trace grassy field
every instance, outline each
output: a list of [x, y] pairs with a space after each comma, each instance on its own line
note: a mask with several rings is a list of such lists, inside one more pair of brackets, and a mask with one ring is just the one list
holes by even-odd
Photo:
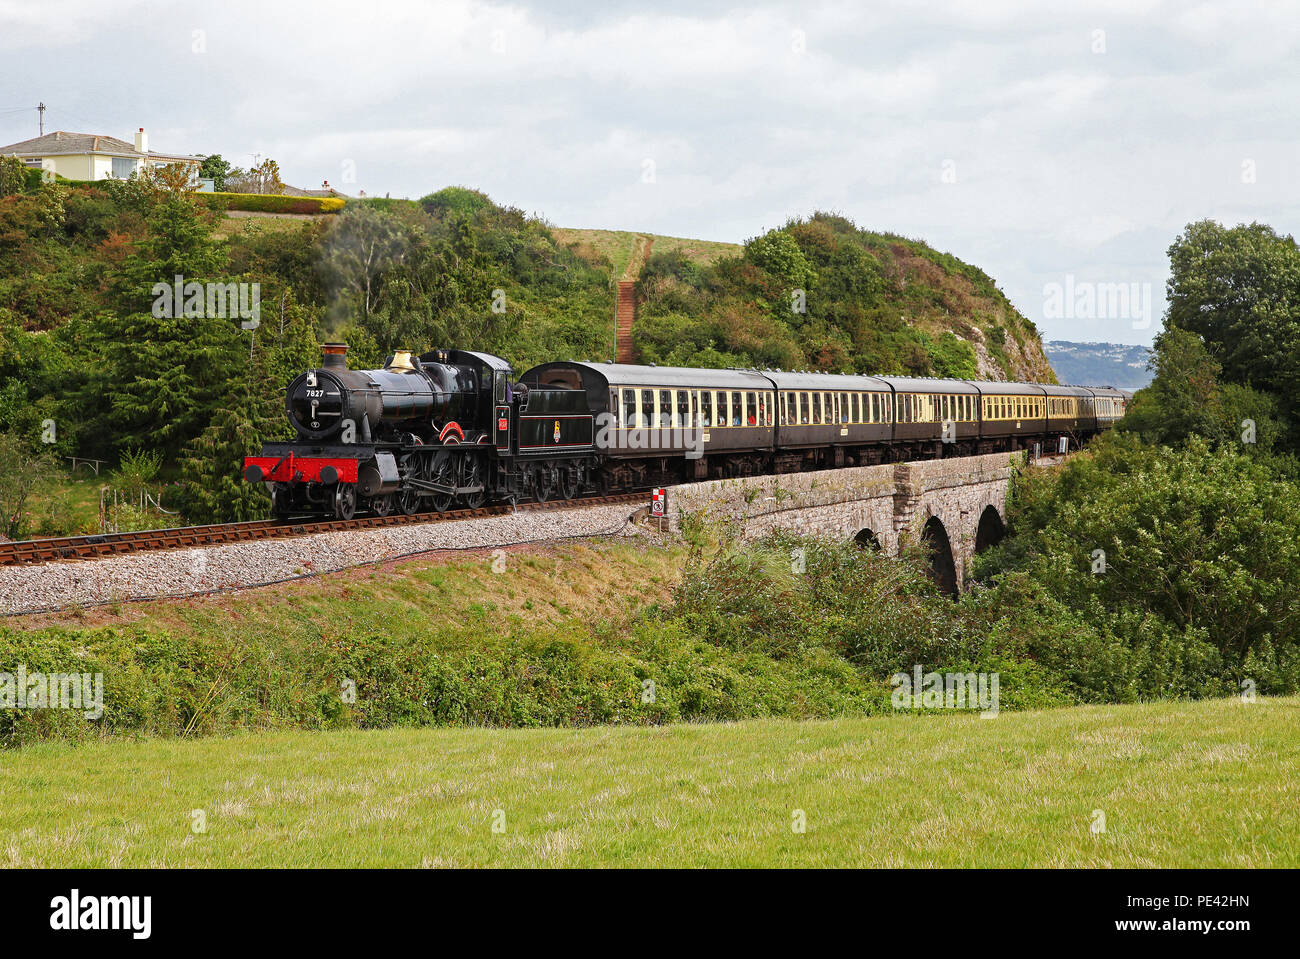
[[553, 233], [562, 246], [574, 243], [590, 244], [596, 251], [611, 259], [614, 277], [634, 280], [636, 275], [627, 275], [629, 265], [638, 249], [638, 239], [643, 236], [653, 239], [652, 253], [660, 253], [680, 250], [688, 258], [707, 265], [724, 256], [738, 255], [742, 249], [741, 244], [671, 237], [633, 232], [590, 229], [551, 228]]
[[[44, 743], [0, 758], [0, 862], [7, 866], [1075, 866], [1300, 866], [1300, 698], [1065, 709], [997, 717], [892, 717], [816, 722], [765, 721], [645, 728], [274, 733], [190, 741], [114, 741], [78, 747]], [[207, 831], [195, 833], [196, 809], [203, 811]]]

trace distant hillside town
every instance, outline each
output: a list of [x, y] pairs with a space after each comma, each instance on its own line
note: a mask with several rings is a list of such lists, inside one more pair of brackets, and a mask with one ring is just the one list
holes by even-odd
[[1087, 384], [1103, 384], [1125, 389], [1139, 389], [1149, 384], [1153, 374], [1147, 367], [1150, 351], [1149, 347], [1126, 344], [1102, 343], [1085, 343], [1065, 341], [1047, 341], [1043, 347], [1060, 383]]

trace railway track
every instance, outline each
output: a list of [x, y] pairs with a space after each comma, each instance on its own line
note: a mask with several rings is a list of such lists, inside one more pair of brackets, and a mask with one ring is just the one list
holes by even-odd
[[645, 491], [618, 494], [577, 497], [571, 500], [520, 503], [515, 506], [501, 505], [409, 515], [367, 516], [344, 520], [267, 520], [94, 535], [38, 539], [0, 544], [0, 566], [27, 566], [62, 560], [86, 560], [146, 551], [182, 549], [303, 536], [316, 533], [453, 521], [508, 514], [515, 511], [534, 511], [574, 507], [645, 503]]

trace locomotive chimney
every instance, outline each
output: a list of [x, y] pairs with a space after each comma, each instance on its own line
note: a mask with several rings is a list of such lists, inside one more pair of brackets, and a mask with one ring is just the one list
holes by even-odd
[[322, 348], [322, 368], [347, 368], [346, 356], [348, 348], [345, 343], [325, 343]]

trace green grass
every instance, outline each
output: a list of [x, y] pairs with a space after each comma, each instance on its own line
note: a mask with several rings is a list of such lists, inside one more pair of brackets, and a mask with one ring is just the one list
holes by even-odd
[[613, 266], [612, 276], [624, 279], [636, 279], [635, 274], [628, 275], [630, 265], [638, 249], [640, 236], [654, 239], [652, 253], [680, 251], [689, 259], [706, 266], [725, 256], [739, 255], [743, 249], [741, 244], [663, 236], [645, 233], [591, 229], [552, 228], [552, 232], [561, 246], [576, 243], [589, 244], [595, 251], [609, 259]]
[[[62, 468], [54, 470], [49, 478], [34, 489], [25, 506], [26, 519], [20, 532], [22, 538], [66, 536], [102, 533], [99, 509], [101, 489], [121, 482], [106, 462], [96, 476], [88, 467], [79, 464], [74, 475]], [[160, 513], [151, 507], [143, 511], [130, 509], [128, 496], [122, 495], [127, 508], [116, 513], [119, 529], [158, 528], [181, 525], [185, 519], [177, 513], [169, 491], [158, 481], [150, 485], [151, 494], [161, 497], [163, 506], [173, 513]], [[111, 493], [106, 495], [107, 503], [112, 503]], [[61, 467], [68, 465], [65, 459], [59, 463]]]
[[[404, 637], [428, 635], [432, 631], [452, 643], [481, 643], [485, 634], [498, 637], [550, 627], [568, 631], [630, 613], [644, 603], [666, 600], [680, 578], [686, 554], [685, 546], [646, 548], [644, 544], [594, 541], [589, 543], [513, 547], [504, 551], [505, 575], [493, 573], [494, 550], [430, 554], [397, 562], [363, 566], [265, 588], [178, 601], [165, 600], [113, 605], [16, 618], [4, 625], [25, 631], [56, 627], [75, 630], [131, 625], [187, 637], [239, 636], [246, 640], [252, 623], [260, 636], [285, 637], [305, 628], [314, 635], [348, 635], [361, 625]], [[637, 589], [610, 589], [610, 583], [637, 583]]]
[[[199, 740], [110, 741], [79, 747], [42, 743], [0, 759], [0, 862], [8, 866], [1049, 866], [1300, 866], [1300, 698], [1076, 708], [998, 716], [885, 717], [817, 722], [765, 721], [649, 728], [271, 733]], [[192, 833], [193, 810], [205, 811], [207, 832]], [[1091, 832], [1095, 809], [1105, 813], [1105, 832]], [[796, 809], [806, 814], [806, 833], [792, 829]], [[497, 809], [504, 813], [504, 833], [492, 829]]]

